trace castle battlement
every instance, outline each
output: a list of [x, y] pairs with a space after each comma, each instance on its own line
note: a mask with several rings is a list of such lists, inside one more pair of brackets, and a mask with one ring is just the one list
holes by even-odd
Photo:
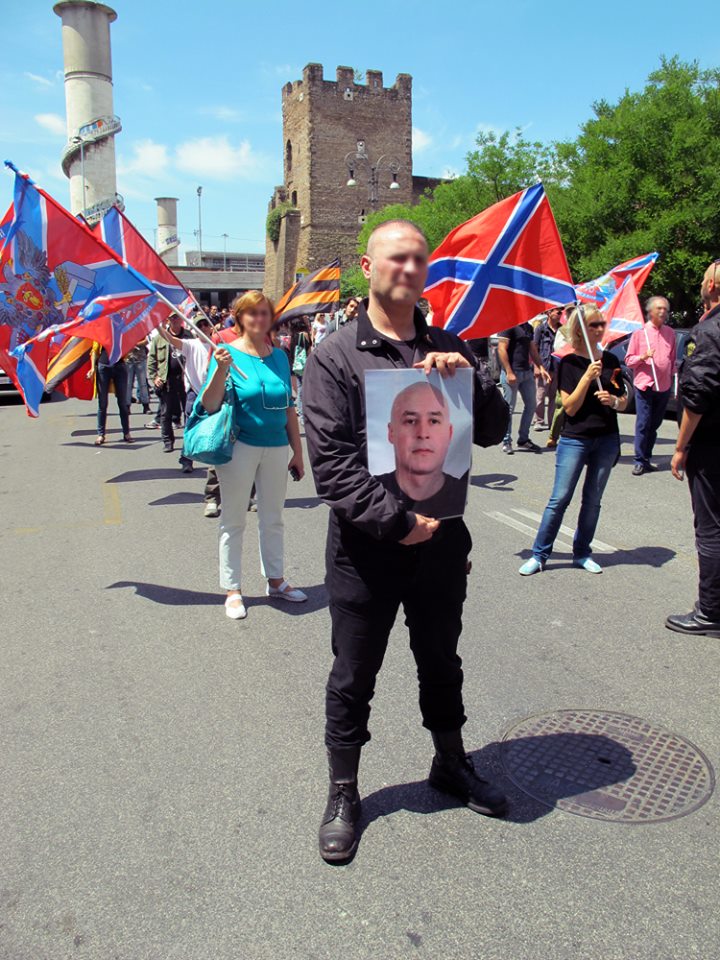
[[294, 94], [315, 94], [340, 96], [346, 99], [383, 96], [389, 99], [410, 99], [412, 95], [412, 76], [405, 73], [398, 74], [394, 84], [384, 88], [382, 71], [374, 70], [366, 70], [365, 83], [356, 82], [354, 69], [346, 66], [336, 67], [336, 80], [325, 80], [323, 64], [311, 63], [304, 66], [302, 79], [286, 83], [282, 91], [283, 98], [290, 97]]

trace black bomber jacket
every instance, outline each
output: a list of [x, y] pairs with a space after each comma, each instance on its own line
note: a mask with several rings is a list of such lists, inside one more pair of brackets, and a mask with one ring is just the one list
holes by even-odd
[[718, 304], [694, 327], [687, 342], [679, 378], [680, 393], [683, 406], [692, 412], [703, 415], [691, 439], [691, 445], [705, 445], [720, 446], [720, 304]]
[[[303, 377], [302, 400], [309, 456], [317, 491], [341, 523], [346, 522], [376, 540], [400, 541], [414, 526], [414, 515], [368, 471], [365, 413], [364, 375], [366, 370], [405, 367], [404, 359], [392, 342], [379, 334], [371, 324], [365, 300], [360, 307], [356, 321], [347, 324], [322, 340], [309, 356]], [[442, 329], [428, 326], [421, 311], [416, 308], [414, 320], [417, 333], [414, 362], [420, 361], [430, 352], [460, 352], [475, 367], [474, 402], [474, 442], [485, 447], [500, 442], [506, 430], [509, 413], [508, 408], [486, 367], [457, 336]]]

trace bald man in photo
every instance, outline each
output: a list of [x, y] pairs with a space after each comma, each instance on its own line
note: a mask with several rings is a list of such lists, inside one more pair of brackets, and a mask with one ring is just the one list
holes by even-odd
[[405, 502], [410, 509], [423, 515], [438, 519], [462, 516], [466, 502], [469, 470], [460, 478], [445, 473], [443, 469], [453, 436], [453, 428], [446, 399], [439, 388], [427, 382], [418, 382], [401, 390], [394, 399], [388, 429], [388, 441], [394, 448], [396, 470], [378, 477], [384, 486], [394, 495]]

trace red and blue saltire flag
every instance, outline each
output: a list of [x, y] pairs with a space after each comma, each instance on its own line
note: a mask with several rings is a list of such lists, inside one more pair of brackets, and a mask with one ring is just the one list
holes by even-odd
[[430, 257], [428, 278], [424, 294], [433, 309], [432, 324], [458, 334], [463, 340], [484, 337], [525, 322], [549, 306], [562, 306], [575, 300], [575, 292], [565, 254], [543, 184], [539, 183], [497, 203], [452, 231]]
[[[602, 343], [603, 348], [607, 348], [616, 342], [628, 336], [637, 329], [641, 329], [644, 324], [643, 314], [636, 290], [633, 275], [627, 275], [611, 300], [606, 301], [601, 311], [608, 323]], [[558, 358], [574, 352], [573, 348], [569, 343], [556, 351], [552, 354]]]
[[628, 274], [622, 282], [615, 295], [605, 306], [601, 311], [607, 320], [608, 324], [602, 346], [606, 347], [619, 340], [629, 335], [637, 329], [641, 329], [644, 323], [643, 314], [637, 293], [635, 276]]
[[15, 187], [11, 221], [2, 227], [0, 255], [0, 325], [8, 359], [16, 361], [13, 376], [23, 394], [29, 415], [37, 416], [44, 389], [50, 340], [60, 334], [73, 334], [97, 341], [105, 347], [113, 360], [118, 359], [147, 334], [142, 322], [155, 304], [157, 295], [150, 282], [134, 269], [124, 265], [113, 251], [29, 178], [6, 161], [15, 174]]
[[[132, 267], [150, 281], [154, 288], [175, 306], [178, 312], [189, 317], [196, 302], [191, 293], [183, 286], [174, 273], [126, 216], [113, 206], [93, 229], [102, 238], [103, 242], [113, 249], [123, 263]], [[170, 312], [169, 307], [159, 300], [152, 312], [150, 325], [147, 332], [166, 319]]]
[[633, 258], [614, 267], [603, 276], [576, 286], [577, 299], [584, 303], [591, 303], [603, 311], [617, 294], [626, 279], [630, 279], [634, 286], [635, 291], [638, 295], [643, 285], [659, 256], [658, 252], [654, 252]]

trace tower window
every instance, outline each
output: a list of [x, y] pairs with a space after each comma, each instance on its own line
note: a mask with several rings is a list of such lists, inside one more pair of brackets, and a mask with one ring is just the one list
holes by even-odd
[[297, 207], [297, 191], [293, 190], [291, 196], [291, 202], [293, 206], [293, 207]]
[[288, 173], [292, 170], [292, 145], [289, 139], [286, 144], [286, 169]]

